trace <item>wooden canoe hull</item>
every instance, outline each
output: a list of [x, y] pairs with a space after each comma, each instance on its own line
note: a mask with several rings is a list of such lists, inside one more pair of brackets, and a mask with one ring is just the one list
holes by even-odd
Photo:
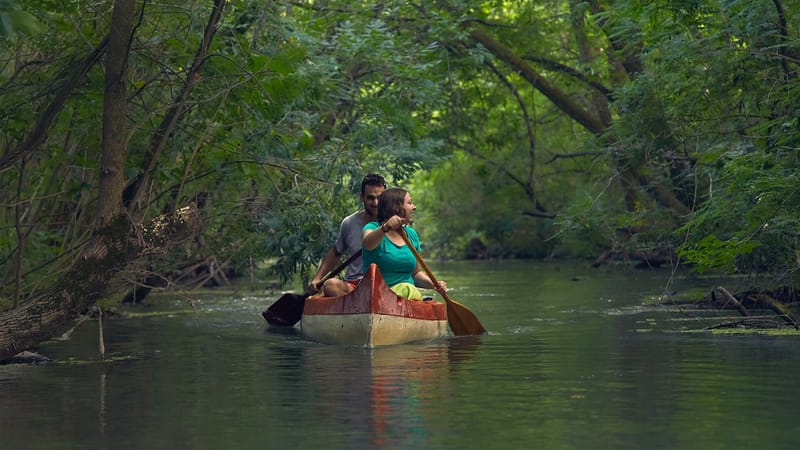
[[423, 302], [407, 300], [394, 293], [384, 281], [377, 267], [373, 263], [357, 287], [350, 294], [339, 297], [329, 297], [313, 296], [306, 299], [300, 326], [303, 334], [308, 339], [323, 343], [371, 347], [400, 344], [435, 339], [447, 335], [448, 329], [446, 306], [442, 303], [430, 301]]

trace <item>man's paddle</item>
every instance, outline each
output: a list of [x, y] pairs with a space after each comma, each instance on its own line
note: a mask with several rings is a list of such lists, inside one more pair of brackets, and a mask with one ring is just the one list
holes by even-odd
[[[447, 311], [448, 323], [454, 335], [458, 336], [467, 335], [480, 335], [485, 333], [486, 331], [476, 316], [465, 306], [451, 299], [446, 292], [437, 290], [440, 294], [445, 299]], [[402, 228], [398, 231], [404, 241], [414, 255], [418, 263], [425, 271], [428, 276], [435, 286], [438, 286], [438, 281], [419, 253], [409, 240], [405, 232]]]
[[[294, 326], [301, 319], [306, 298], [313, 293], [307, 291], [303, 294], [298, 294], [288, 293], [284, 294], [261, 314], [264, 319], [271, 325], [275, 326], [288, 327]], [[359, 250], [325, 276], [321, 281], [323, 282], [335, 276], [361, 255], [361, 250]]]

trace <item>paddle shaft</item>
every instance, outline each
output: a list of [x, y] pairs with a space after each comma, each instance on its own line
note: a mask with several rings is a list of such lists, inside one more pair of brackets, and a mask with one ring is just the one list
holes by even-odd
[[[448, 315], [448, 322], [453, 333], [460, 336], [465, 335], [479, 335], [485, 333], [485, 329], [475, 315], [465, 306], [451, 299], [445, 289], [436, 289], [442, 296], [446, 302]], [[405, 231], [401, 227], [399, 233], [409, 249], [412, 251], [418, 263], [427, 274], [435, 288], [439, 287], [438, 281], [419, 253], [409, 240]]]
[[426, 273], [430, 279], [433, 285], [433, 288], [438, 291], [447, 302], [452, 302], [452, 301], [444, 290], [439, 290], [439, 285], [438, 281], [432, 272], [419, 253], [409, 240], [405, 231], [401, 228], [399, 231], [399, 233], [409, 249], [411, 250], [415, 257], [417, 261]]

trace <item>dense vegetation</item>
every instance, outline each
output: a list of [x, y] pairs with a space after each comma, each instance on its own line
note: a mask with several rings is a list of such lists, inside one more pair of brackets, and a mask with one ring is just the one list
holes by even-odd
[[[307, 275], [331, 240], [340, 218], [356, 206], [357, 181], [367, 172], [381, 172], [395, 184], [410, 187], [420, 208], [418, 219], [429, 252], [453, 256], [510, 257], [574, 257], [591, 259], [597, 265], [615, 259], [651, 264], [687, 264], [698, 270], [769, 273], [787, 285], [794, 285], [798, 259], [798, 94], [798, 1], [712, 0], [651, 2], [594, 0], [492, 1], [207, 1], [203, 2], [0, 0], [0, 267], [0, 310], [11, 308], [0, 323], [56, 310], [31, 340], [53, 333], [77, 312], [103, 297], [144, 285], [209, 284], [233, 274]], [[0, 335], [0, 347], [18, 335]]]

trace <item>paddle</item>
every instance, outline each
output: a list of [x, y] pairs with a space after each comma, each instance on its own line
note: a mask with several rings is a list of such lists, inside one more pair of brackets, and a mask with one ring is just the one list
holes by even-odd
[[[271, 325], [285, 327], [289, 327], [293, 326], [301, 319], [306, 298], [313, 294], [307, 291], [303, 294], [298, 294], [288, 293], [284, 294], [261, 314], [264, 319]], [[323, 282], [335, 276], [361, 255], [361, 249], [348, 258], [347, 260], [335, 268], [324, 277], [321, 281]]]
[[[479, 335], [487, 332], [476, 316], [465, 306], [451, 299], [447, 293], [442, 291], [437, 291], [445, 299], [447, 310], [448, 323], [454, 335], [458, 336], [467, 335]], [[438, 281], [419, 253], [409, 240], [405, 231], [401, 228], [399, 233], [408, 247], [412, 252], [420, 266], [424, 269], [426, 273], [434, 285], [438, 285]]]

